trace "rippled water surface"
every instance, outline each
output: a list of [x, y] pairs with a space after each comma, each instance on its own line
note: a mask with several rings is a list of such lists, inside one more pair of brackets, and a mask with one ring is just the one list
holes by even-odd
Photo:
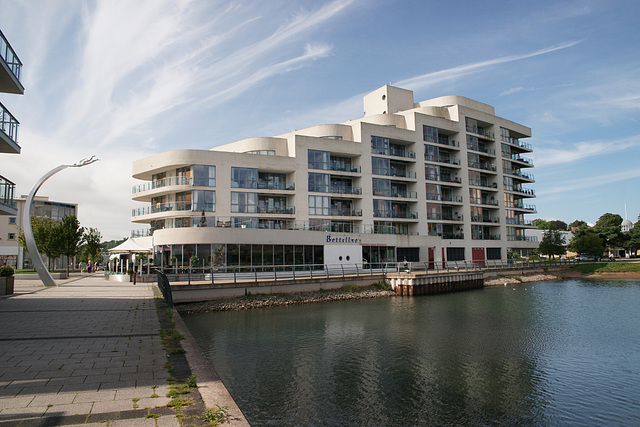
[[447, 295], [314, 304], [276, 309], [184, 315], [184, 320], [252, 425], [314, 426], [509, 425], [640, 425], [640, 281], [568, 281], [493, 288]]

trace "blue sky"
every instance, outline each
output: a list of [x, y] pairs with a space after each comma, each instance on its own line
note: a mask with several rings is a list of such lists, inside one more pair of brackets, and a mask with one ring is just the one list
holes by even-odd
[[78, 203], [81, 225], [98, 228], [106, 239], [122, 238], [141, 226], [130, 223], [131, 208], [140, 206], [131, 200], [131, 161], [174, 148], [206, 149], [249, 137], [275, 135], [321, 123], [339, 123], [362, 116], [362, 96], [388, 83], [414, 91], [415, 102], [445, 95], [465, 96], [495, 106], [496, 114], [532, 128], [535, 185], [538, 215], [530, 218], [595, 221], [605, 212], [625, 214], [635, 222], [640, 212], [639, 184], [640, 174], [640, 1], [473, 1], [357, 0], [335, 1], [275, 0], [264, 1], [118, 0], [92, 1], [64, 0], [0, 0], [0, 27], [24, 64], [22, 81], [26, 89], [25, 96], [0, 94], [0, 100], [21, 122], [19, 139], [22, 155], [0, 157], [2, 174], [17, 184], [17, 194], [27, 194], [37, 179], [52, 168], [96, 154], [102, 161], [84, 168], [67, 170], [48, 181], [38, 193], [58, 200]]

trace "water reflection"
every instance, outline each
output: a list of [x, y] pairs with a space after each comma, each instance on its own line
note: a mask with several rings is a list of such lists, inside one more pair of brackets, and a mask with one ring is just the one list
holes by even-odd
[[637, 282], [572, 282], [542, 283], [526, 286], [493, 288], [457, 294], [414, 298], [395, 298], [237, 312], [212, 313], [184, 316], [187, 324], [252, 425], [385, 425], [516, 424], [535, 425], [636, 423], [640, 422], [640, 339], [638, 306], [640, 289]]

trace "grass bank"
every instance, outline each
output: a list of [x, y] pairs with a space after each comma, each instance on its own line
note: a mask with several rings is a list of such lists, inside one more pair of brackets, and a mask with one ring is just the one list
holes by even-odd
[[572, 266], [571, 269], [582, 274], [593, 274], [616, 273], [636, 273], [640, 274], [640, 263], [622, 262], [610, 262], [606, 263], [592, 263], [580, 264]]

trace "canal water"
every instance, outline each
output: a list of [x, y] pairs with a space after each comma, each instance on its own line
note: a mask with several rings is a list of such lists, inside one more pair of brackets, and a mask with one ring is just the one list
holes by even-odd
[[186, 323], [252, 426], [400, 426], [433, 425], [640, 425], [640, 280], [593, 281], [581, 280], [489, 288], [461, 293], [422, 297], [396, 297], [371, 300], [324, 303], [271, 309], [183, 315]]

